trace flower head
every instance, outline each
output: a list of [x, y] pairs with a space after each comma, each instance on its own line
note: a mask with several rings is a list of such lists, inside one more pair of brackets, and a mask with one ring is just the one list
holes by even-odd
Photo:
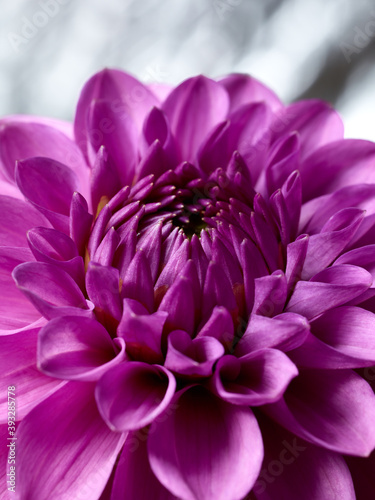
[[151, 499], [216, 500], [343, 499], [368, 498], [375, 492], [372, 476], [365, 472], [375, 465], [375, 399], [373, 387], [375, 356], [375, 327], [373, 275], [375, 268], [375, 145], [369, 142], [343, 139], [343, 125], [337, 113], [326, 103], [306, 100], [285, 107], [271, 91], [249, 76], [233, 74], [217, 82], [199, 75], [173, 88], [162, 86], [147, 87], [121, 71], [105, 70], [93, 76], [81, 92], [72, 133], [70, 125], [46, 119], [8, 117], [0, 125], [1, 208], [0, 241], [2, 292], [0, 315], [3, 386], [17, 387], [17, 499]]

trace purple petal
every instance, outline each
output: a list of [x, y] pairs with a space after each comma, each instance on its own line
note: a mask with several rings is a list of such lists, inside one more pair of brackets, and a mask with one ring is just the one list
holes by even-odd
[[105, 371], [125, 359], [125, 345], [123, 341], [119, 344], [120, 352], [114, 345], [109, 334], [102, 325], [93, 319], [74, 316], [66, 316], [49, 321], [40, 331], [38, 341], [38, 366], [45, 373], [56, 378], [91, 381], [98, 380]]
[[375, 147], [374, 143], [362, 140], [346, 139], [329, 144], [310, 155], [301, 167], [301, 175], [303, 190], [304, 202], [318, 196], [336, 191], [341, 188], [356, 184], [366, 183], [370, 184], [375, 182], [375, 176], [373, 165], [375, 154]]
[[64, 382], [52, 378], [40, 372], [36, 365], [38, 328], [25, 331], [2, 337], [1, 342], [0, 359], [1, 369], [1, 381], [0, 388], [1, 392], [0, 407], [1, 414], [0, 421], [5, 423], [7, 416], [7, 407], [8, 401], [7, 396], [8, 390], [8, 386], [16, 386], [16, 402], [17, 420], [21, 420], [28, 412], [60, 387]]
[[275, 190], [281, 188], [281, 187], [293, 171], [298, 170], [300, 154], [300, 143], [298, 134], [294, 132], [287, 136], [283, 136], [274, 144], [269, 153], [269, 159], [266, 167], [265, 174], [268, 195], [270, 196]]
[[198, 147], [215, 125], [225, 119], [229, 106], [229, 99], [226, 91], [217, 83], [209, 79], [202, 76], [197, 77], [186, 80], [172, 91], [167, 98], [162, 107], [169, 120], [172, 132], [179, 141], [181, 160], [190, 161], [194, 160]]
[[149, 365], [141, 362], [133, 361], [134, 362], [123, 363], [109, 370], [99, 381], [96, 388], [96, 398], [99, 410], [103, 418], [112, 430], [123, 431], [139, 429], [149, 424], [167, 408], [175, 392], [176, 382], [173, 376], [166, 368], [156, 365]]
[[265, 456], [262, 469], [258, 479], [254, 486], [253, 491], [256, 500], [274, 500], [278, 499], [293, 500], [315, 500], [319, 499], [330, 500], [356, 500], [350, 473], [342, 457], [335, 453], [324, 450], [304, 441], [278, 426], [273, 422], [263, 417], [260, 422], [265, 449]]
[[89, 298], [95, 305], [95, 312], [99, 320], [110, 329], [112, 327], [116, 327], [122, 316], [122, 302], [120, 297], [119, 284], [119, 273], [117, 269], [109, 266], [102, 266], [96, 263], [90, 262], [86, 274], [86, 287]]
[[223, 344], [225, 348], [229, 350], [232, 344], [234, 337], [234, 329], [232, 316], [226, 308], [222, 306], [216, 306], [213, 310], [211, 315], [209, 319], [203, 325], [195, 338], [199, 338], [207, 336], [216, 338], [218, 340]]
[[214, 364], [224, 353], [224, 347], [217, 339], [208, 336], [197, 338], [192, 340], [190, 336], [183, 330], [175, 330], [168, 335], [168, 349], [165, 361], [165, 367], [174, 372], [181, 375], [186, 375], [193, 377], [206, 377], [211, 375]]
[[25, 248], [0, 247], [0, 328], [11, 333], [12, 330], [27, 327], [40, 319], [40, 314], [20, 291], [17, 287], [12, 277], [12, 272], [15, 267], [28, 260], [33, 260], [31, 252]]
[[126, 110], [114, 110], [113, 105], [110, 101], [99, 100], [93, 102], [90, 108], [90, 113], [88, 119], [88, 129], [90, 145], [95, 155], [95, 157], [101, 146], [104, 146], [115, 166], [120, 181], [123, 186], [131, 185], [133, 179], [136, 159], [137, 159], [137, 148], [136, 150], [137, 138], [135, 124]]
[[72, 239], [63, 233], [53, 229], [37, 227], [27, 232], [27, 236], [30, 248], [34, 256], [38, 261], [52, 264], [67, 272], [82, 289], [84, 284], [84, 265], [83, 258], [78, 255], [77, 248]]
[[313, 151], [329, 143], [343, 138], [343, 124], [339, 115], [330, 105], [325, 102], [317, 100], [307, 100], [294, 103], [288, 106], [276, 115], [275, 122], [271, 125], [271, 129], [275, 138], [279, 137], [293, 131], [297, 131], [300, 137], [301, 149], [301, 156], [305, 157]]
[[282, 271], [276, 271], [271, 275], [255, 279], [255, 289], [254, 304], [252, 313], [270, 317], [280, 314], [283, 310], [287, 296], [287, 284], [285, 276]]
[[33, 157], [38, 157], [53, 158], [58, 162], [68, 165], [80, 177], [80, 185], [83, 190], [83, 194], [87, 196], [88, 174], [88, 170], [84, 159], [81, 152], [75, 143], [63, 133], [54, 127], [39, 123], [34, 123], [31, 121], [28, 123], [17, 120], [8, 119], [2, 120], [3, 121], [0, 131], [0, 169], [10, 181], [14, 182], [14, 174], [16, 161], [22, 160]]
[[44, 316], [49, 319], [66, 314], [73, 315], [83, 315], [90, 316], [91, 314], [88, 304], [82, 292], [69, 274], [55, 266], [46, 263], [36, 262], [28, 262], [17, 266], [13, 272], [13, 277], [18, 287], [28, 298], [31, 302], [40, 312]]
[[309, 237], [308, 235], [301, 235], [293, 242], [287, 245], [287, 262], [286, 267], [285, 274], [287, 281], [288, 294], [293, 290], [298, 281], [300, 281], [303, 267], [307, 252]]
[[298, 282], [286, 310], [304, 315], [307, 319], [312, 319], [327, 310], [346, 303], [364, 293], [372, 285], [372, 277], [366, 270], [359, 267], [344, 264], [327, 268], [316, 275], [308, 282], [302, 281]]
[[309, 332], [309, 324], [304, 317], [293, 313], [284, 313], [273, 318], [251, 314], [248, 325], [246, 330], [236, 346], [235, 351], [235, 356], [244, 356], [253, 351], [260, 349], [273, 347], [284, 351], [288, 351], [296, 348], [304, 342]]
[[119, 175], [113, 162], [109, 157], [108, 153], [104, 146], [101, 146], [98, 151], [92, 170], [91, 181], [91, 192], [93, 209], [95, 213], [99, 205], [103, 202], [103, 198], [108, 200], [114, 196], [122, 187]]
[[[158, 100], [148, 88], [135, 78], [119, 70], [106, 69], [94, 75], [85, 85], [81, 93], [77, 107], [74, 126], [75, 137], [77, 143], [87, 157], [87, 118], [89, 108], [93, 100], [104, 99], [110, 102], [114, 113], [121, 114], [123, 110], [130, 114], [139, 131], [141, 131], [144, 119], [146, 115], [152, 107], [158, 105]], [[100, 123], [99, 131], [105, 131], [109, 124], [105, 121]]]
[[232, 111], [236, 110], [242, 105], [254, 102], [264, 102], [274, 111], [282, 107], [282, 103], [273, 91], [254, 78], [245, 74], [232, 74], [220, 80], [219, 82], [228, 92], [230, 99], [230, 106]]
[[230, 355], [225, 356], [219, 360], [215, 368], [211, 386], [215, 393], [224, 400], [235, 405], [252, 406], [258, 406], [274, 402], [281, 398], [291, 380], [299, 374], [297, 368], [283, 352], [275, 349], [261, 349], [245, 356], [239, 359]]
[[27, 202], [6, 196], [0, 196], [0, 211], [1, 215], [0, 222], [0, 246], [28, 247], [26, 235], [27, 231], [36, 226], [45, 226], [49, 227], [50, 225], [46, 218], [41, 214], [31, 205]]
[[345, 187], [332, 193], [317, 197], [304, 204], [302, 208], [300, 224], [300, 232], [307, 232], [310, 234], [318, 233], [331, 217], [345, 208], [354, 207], [366, 210], [367, 215], [375, 213], [375, 186], [371, 184], [358, 184]]
[[147, 429], [140, 429], [138, 432], [132, 431], [128, 434], [117, 466], [111, 496], [111, 500], [133, 500], [137, 498], [151, 500], [177, 500], [156, 478], [150, 467], [147, 451]]
[[78, 188], [78, 181], [73, 171], [66, 166], [51, 159], [38, 157], [25, 160], [18, 162], [16, 172], [17, 185], [27, 200], [37, 207], [54, 226], [56, 229], [69, 234], [69, 223], [68, 219], [70, 212], [70, 205], [73, 194]]
[[82, 500], [91, 500], [98, 499], [109, 478], [117, 456], [124, 441], [124, 436], [110, 431], [98, 413], [93, 393], [93, 384], [77, 382], [70, 382], [31, 411], [20, 424], [17, 433], [17, 489], [18, 497], [33, 500], [46, 500], [62, 498], [82, 498]]
[[174, 408], [152, 424], [148, 440], [148, 451], [151, 468], [161, 483], [176, 496], [185, 500], [193, 500], [200, 498], [207, 500], [238, 500], [244, 497], [254, 484], [259, 473], [263, 456], [262, 439], [256, 419], [249, 408], [236, 407], [221, 400], [201, 387], [195, 386], [177, 393], [173, 402]]
[[117, 335], [125, 340], [127, 352], [136, 359], [140, 359], [146, 362], [155, 363], [162, 362], [163, 358], [161, 350], [161, 344], [164, 325], [168, 316], [168, 312], [157, 311], [151, 315], [142, 304], [132, 299], [124, 299], [123, 304], [123, 315], [117, 329]]
[[311, 323], [311, 333], [304, 344], [291, 353], [292, 359], [299, 365], [308, 367], [333, 369], [348, 368], [359, 368], [365, 366], [371, 366], [375, 364], [375, 339], [373, 333], [375, 329], [375, 313], [357, 307], [345, 306], [329, 310], [324, 313]]
[[80, 255], [84, 257], [86, 250], [86, 246], [92, 223], [93, 217], [88, 211], [88, 206], [86, 201], [79, 193], [75, 192], [72, 197], [70, 209], [70, 230], [69, 232], [70, 236], [75, 243]]
[[368, 423], [375, 421], [375, 395], [369, 384], [353, 371], [349, 370], [314, 370], [304, 369], [291, 383], [286, 392], [283, 399], [263, 408], [279, 423], [295, 434], [319, 446], [341, 453], [362, 456], [368, 456], [375, 447], [375, 428]]
[[320, 233], [309, 237], [307, 252], [302, 272], [302, 279], [307, 280], [330, 265], [349, 243], [363, 220], [365, 214], [362, 210], [355, 208], [346, 208], [333, 215], [323, 227]]

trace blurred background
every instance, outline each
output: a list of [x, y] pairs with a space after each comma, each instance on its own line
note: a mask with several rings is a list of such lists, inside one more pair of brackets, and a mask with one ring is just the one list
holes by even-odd
[[271, 87], [287, 103], [303, 98], [320, 98], [330, 101], [340, 112], [345, 122], [346, 136], [375, 140], [375, 1], [361, 0], [104, 0], [0, 0], [0, 115], [17, 113], [43, 115], [65, 119], [72, 119], [80, 89], [85, 81], [95, 72], [105, 67], [117, 67], [132, 73], [145, 82], [167, 82], [175, 84], [187, 77], [201, 73], [215, 78], [230, 72], [250, 73]]

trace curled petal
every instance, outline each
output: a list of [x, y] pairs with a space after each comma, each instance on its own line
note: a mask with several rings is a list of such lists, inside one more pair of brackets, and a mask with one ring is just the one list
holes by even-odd
[[109, 370], [99, 381], [96, 390], [96, 399], [100, 413], [111, 429], [123, 432], [126, 431], [139, 429], [149, 424], [167, 408], [175, 392], [176, 382], [173, 376], [166, 368], [156, 365], [150, 365], [135, 361], [127, 363], [123, 363]]
[[237, 358], [229, 355], [222, 358], [217, 363], [213, 377], [211, 386], [216, 394], [226, 401], [233, 404], [248, 406], [259, 406], [273, 402], [281, 398], [291, 380], [299, 374], [297, 368], [284, 353], [275, 349], [262, 349], [249, 354], [241, 358]]

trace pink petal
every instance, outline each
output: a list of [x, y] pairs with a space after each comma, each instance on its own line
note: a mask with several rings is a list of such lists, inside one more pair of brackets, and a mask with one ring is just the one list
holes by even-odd
[[347, 208], [341, 210], [331, 217], [328, 222], [324, 225], [319, 233], [309, 237], [307, 252], [302, 272], [302, 279], [307, 280], [330, 265], [337, 256], [341, 253], [351, 240], [362, 222], [365, 215], [364, 211], [356, 208]]
[[125, 345], [123, 341], [119, 344], [120, 350], [116, 347], [108, 333], [102, 325], [93, 319], [74, 316], [64, 316], [50, 321], [40, 330], [38, 341], [38, 366], [46, 374], [56, 378], [91, 381], [98, 380], [104, 372], [125, 359]]
[[151, 500], [177, 500], [156, 478], [150, 467], [147, 451], [147, 437], [148, 433], [146, 428], [135, 431], [129, 432], [122, 451], [117, 467], [112, 491], [111, 500], [133, 500], [137, 498]]
[[375, 147], [374, 143], [362, 140], [347, 139], [331, 143], [319, 149], [309, 156], [301, 167], [301, 176], [303, 189], [304, 201], [307, 201], [313, 198], [324, 194], [331, 193], [343, 187], [358, 184], [374, 183], [375, 179], [375, 173], [373, 168], [373, 164], [375, 156]]
[[18, 162], [16, 172], [17, 185], [27, 200], [37, 207], [54, 226], [58, 230], [67, 233], [69, 232], [69, 225], [68, 217], [70, 213], [70, 207], [73, 194], [78, 188], [78, 181], [76, 176], [72, 170], [63, 164], [51, 159], [45, 158], [32, 158]]
[[263, 456], [262, 439], [256, 419], [249, 408], [236, 407], [221, 400], [202, 387], [194, 386], [176, 394], [174, 401], [174, 410], [167, 413], [151, 425], [148, 441], [148, 451], [151, 468], [161, 483], [176, 496], [185, 500], [194, 500], [198, 498], [208, 500], [240, 500], [245, 496], [254, 484], [259, 473]]
[[339, 115], [328, 103], [317, 100], [308, 100], [304, 101], [299, 101], [288, 106], [282, 110], [276, 116], [274, 124], [270, 125], [275, 139], [292, 131], [297, 131], [300, 139], [301, 149], [301, 156], [306, 157], [312, 151], [332, 142], [343, 138], [343, 124]]
[[161, 348], [162, 335], [165, 323], [168, 316], [168, 312], [158, 311], [150, 315], [142, 304], [132, 299], [124, 299], [123, 304], [123, 314], [117, 329], [117, 335], [125, 340], [127, 352], [136, 359], [151, 363], [161, 363], [163, 359]]
[[335, 453], [319, 448], [296, 437], [264, 417], [260, 421], [265, 448], [265, 456], [259, 477], [254, 486], [253, 491], [256, 500], [324, 500], [356, 500], [350, 473], [342, 457]]
[[97, 500], [106, 484], [124, 440], [124, 435], [110, 431], [98, 413], [93, 393], [93, 384], [77, 382], [70, 382], [31, 411], [19, 426], [17, 433], [17, 488], [18, 498], [27, 498], [31, 500], [62, 500], [66, 498], [80, 498], [84, 500]]
[[282, 107], [282, 103], [273, 91], [254, 78], [245, 74], [232, 74], [220, 80], [219, 82], [227, 91], [229, 95], [231, 110], [235, 110], [241, 106], [250, 102], [265, 102], [274, 111]]
[[133, 361], [134, 362], [123, 363], [109, 370], [98, 382], [96, 390], [96, 398], [99, 410], [103, 418], [112, 430], [126, 431], [139, 429], [149, 424], [167, 408], [175, 392], [176, 382], [173, 376], [166, 368], [156, 365], [149, 365], [141, 362]]
[[[74, 126], [75, 137], [77, 143], [87, 157], [87, 118], [89, 108], [93, 100], [103, 99], [109, 101], [114, 112], [120, 114], [124, 111], [130, 114], [139, 132], [141, 130], [145, 116], [153, 106], [157, 106], [159, 102], [155, 96], [148, 88], [135, 78], [119, 70], [106, 69], [94, 75], [85, 85], [81, 93], [77, 107]], [[102, 122], [98, 130], [104, 132], [108, 126], [108, 122]]]
[[76, 283], [69, 274], [55, 266], [50, 264], [38, 262], [30, 262], [18, 265], [13, 272], [13, 277], [18, 287], [28, 298], [35, 307], [39, 310], [41, 314], [49, 319], [53, 317], [64, 315], [82, 315], [91, 316], [90, 305]]
[[4, 247], [0, 247], [0, 260], [1, 264], [0, 269], [0, 328], [9, 331], [29, 326], [40, 318], [40, 314], [38, 312], [26, 297], [21, 292], [17, 287], [12, 276], [12, 272], [15, 267], [28, 260], [33, 260], [33, 256], [29, 250], [25, 248]]
[[297, 368], [283, 352], [275, 349], [262, 349], [249, 354], [239, 359], [230, 355], [222, 357], [217, 363], [213, 377], [211, 386], [215, 393], [224, 400], [235, 405], [254, 406], [258, 406], [274, 402], [281, 398], [291, 380], [299, 374]]
[[[127, 111], [123, 110], [119, 111], [114, 110], [112, 102], [104, 100], [97, 100], [92, 103], [88, 120], [88, 135], [91, 147], [95, 157], [101, 146], [104, 146], [109, 155], [110, 160], [113, 161], [120, 183], [124, 186], [132, 184], [137, 156], [137, 138], [135, 124]], [[102, 123], [106, 123], [105, 128], [101, 127]]]
[[375, 395], [369, 384], [353, 371], [349, 370], [316, 370], [304, 369], [291, 383], [285, 394], [283, 399], [264, 408], [275, 420], [295, 434], [319, 446], [341, 453], [362, 456], [368, 456], [375, 447], [375, 428], [368, 423], [375, 421]]
[[243, 356], [255, 350], [274, 347], [283, 351], [288, 351], [296, 348], [304, 342], [309, 331], [309, 323], [304, 317], [294, 313], [284, 313], [273, 318], [266, 317], [252, 314], [249, 319], [248, 325], [244, 334], [235, 347], [235, 356]]
[[40, 226], [49, 227], [50, 225], [46, 218], [41, 214], [29, 203], [22, 200], [18, 200], [7, 196], [0, 196], [0, 211], [1, 215], [0, 222], [0, 246], [28, 247], [26, 232], [36, 226]]
[[37, 123], [32, 120], [28, 122], [15, 119], [6, 118], [0, 122], [0, 170], [2, 170], [8, 180], [14, 181], [14, 172], [16, 161], [23, 160], [33, 157], [39, 157], [52, 158], [56, 161], [67, 165], [74, 171], [81, 181], [81, 187], [85, 196], [87, 195], [88, 177], [88, 171], [87, 166], [81, 152], [75, 143], [64, 133], [53, 126], [41, 123]]
[[288, 304], [286, 310], [304, 315], [308, 319], [312, 319], [327, 310], [346, 303], [364, 293], [372, 285], [372, 276], [365, 270], [360, 267], [345, 264], [331, 267], [322, 271], [316, 275], [309, 281], [299, 281]]
[[212, 337], [206, 336], [198, 338], [192, 340], [188, 333], [182, 330], [175, 330], [168, 335], [168, 349], [165, 361], [165, 367], [172, 371], [182, 375], [187, 375], [190, 377], [206, 377], [211, 375], [215, 363], [225, 352], [222, 344], [216, 339]]
[[375, 365], [375, 339], [373, 333], [375, 329], [375, 314], [359, 307], [345, 306], [329, 310], [324, 313], [311, 323], [311, 332], [304, 344], [291, 353], [292, 359], [299, 365], [318, 368], [357, 368]]
[[21, 420], [28, 412], [51, 394], [61, 387], [65, 383], [58, 380], [54, 379], [40, 372], [36, 366], [37, 344], [37, 340], [39, 328], [36, 328], [2, 337], [1, 341], [0, 360], [1, 367], [0, 400], [0, 421], [5, 423], [7, 416], [7, 402], [8, 386], [15, 386], [16, 410], [17, 420]]
[[227, 93], [219, 84], [209, 79], [202, 76], [197, 77], [186, 80], [171, 92], [163, 104], [162, 108], [169, 120], [172, 132], [179, 143], [180, 147], [181, 159], [185, 161], [189, 161], [194, 160], [196, 154], [199, 146], [214, 126], [226, 118], [229, 105], [229, 101]]

